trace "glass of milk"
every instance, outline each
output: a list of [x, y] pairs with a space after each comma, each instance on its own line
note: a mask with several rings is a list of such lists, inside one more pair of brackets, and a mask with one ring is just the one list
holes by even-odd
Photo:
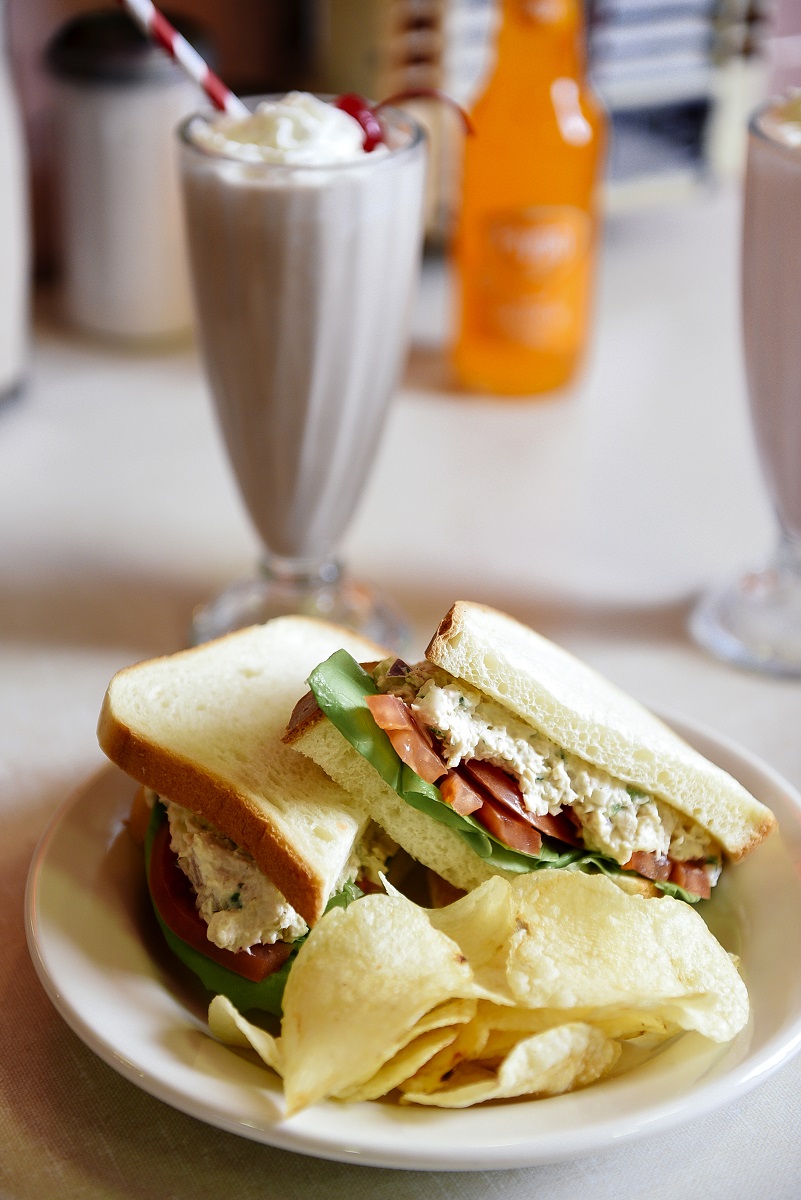
[[761, 107], [750, 122], [745, 193], [742, 272], [744, 350], [752, 420], [764, 478], [777, 516], [780, 534], [773, 560], [704, 598], [692, 617], [691, 628], [697, 640], [721, 657], [778, 675], [801, 676], [801, 95], [800, 91]]
[[426, 144], [421, 126], [399, 110], [381, 112], [387, 144], [365, 153], [362, 129], [354, 119], [327, 102], [300, 92], [252, 103], [253, 116], [240, 120], [216, 114], [194, 116], [180, 128], [181, 169], [198, 330], [221, 430], [244, 503], [264, 547], [257, 576], [239, 582], [194, 614], [193, 635], [195, 642], [290, 611], [336, 620], [392, 646], [403, 637], [403, 620], [386, 599], [346, 575], [337, 550], [360, 499], [404, 360], [409, 316], [420, 263]]

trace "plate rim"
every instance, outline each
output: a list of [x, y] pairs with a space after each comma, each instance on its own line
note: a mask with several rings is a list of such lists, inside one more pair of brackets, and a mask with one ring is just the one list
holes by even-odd
[[[91, 790], [102, 785], [133, 788], [135, 782], [113, 765], [107, 764], [91, 774], [59, 804], [38, 841], [30, 866], [25, 889], [24, 921], [29, 952], [38, 977], [48, 997], [64, 1021], [88, 1048], [116, 1071], [145, 1092], [206, 1124], [269, 1146], [333, 1161], [397, 1169], [464, 1171], [516, 1168], [568, 1161], [665, 1132], [741, 1098], [801, 1050], [801, 1007], [787, 1028], [780, 1029], [754, 1054], [749, 1053], [722, 1075], [692, 1087], [692, 1106], [673, 1099], [648, 1106], [634, 1121], [629, 1113], [610, 1117], [581, 1129], [578, 1144], [576, 1130], [549, 1132], [542, 1146], [534, 1129], [532, 1139], [470, 1150], [470, 1146], [416, 1146], [402, 1135], [360, 1143], [357, 1133], [351, 1145], [337, 1143], [308, 1127], [315, 1110], [307, 1110], [302, 1126], [280, 1121], [256, 1127], [224, 1112], [217, 1104], [189, 1094], [169, 1081], [144, 1072], [141, 1065], [99, 1034], [89, 1016], [79, 1010], [51, 974], [42, 942], [39, 896], [42, 875], [54, 840]], [[753, 752], [711, 728], [668, 712], [658, 715], [692, 744], [701, 739], [766, 778], [780, 793], [801, 824], [801, 794], [781, 773]], [[112, 794], [107, 800], [106, 824], [124, 814], [119, 798]], [[542, 1100], [520, 1101], [517, 1106], [548, 1103]], [[348, 1110], [355, 1113], [361, 1106], [353, 1105]]]

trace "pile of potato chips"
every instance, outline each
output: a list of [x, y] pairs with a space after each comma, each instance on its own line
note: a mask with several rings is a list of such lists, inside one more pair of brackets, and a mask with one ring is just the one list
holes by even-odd
[[567, 871], [541, 871], [520, 876], [512, 883], [496, 877], [446, 908], [425, 911], [398, 893], [367, 896], [345, 909], [333, 909], [313, 931], [299, 953], [286, 987], [281, 1035], [277, 1040], [242, 1016], [224, 997], [216, 997], [209, 1010], [210, 1032], [228, 1044], [253, 1048], [283, 1079], [287, 1116], [325, 1098], [357, 1102], [396, 1093], [400, 1102], [454, 1108], [523, 1095], [549, 1096], [594, 1082], [614, 1068], [624, 1043], [653, 1046], [683, 1030], [693, 1030], [716, 1042], [730, 1041], [748, 1020], [748, 997], [733, 961], [689, 904], [669, 898], [648, 899], [627, 893], [606, 877]]

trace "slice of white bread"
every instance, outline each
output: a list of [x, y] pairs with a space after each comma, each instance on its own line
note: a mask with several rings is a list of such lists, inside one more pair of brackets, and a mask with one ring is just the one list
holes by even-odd
[[306, 692], [309, 672], [341, 646], [360, 660], [378, 660], [387, 652], [369, 641], [336, 626], [301, 617], [282, 617], [185, 651], [125, 668], [115, 675], [108, 688], [98, 723], [98, 739], [105, 754], [135, 780], [203, 817], [248, 852], [310, 926], [318, 920], [366, 822], [367, 810], [359, 800], [339, 788], [322, 770], [281, 743], [281, 738], [295, 702]]
[[729, 774], [703, 757], [650, 712], [574, 656], [507, 615], [474, 602], [456, 602], [438, 628], [425, 654], [429, 660], [503, 705], [565, 749], [627, 783], [663, 799], [713, 834], [731, 859], [739, 860], [755, 848], [776, 826], [774, 815]]

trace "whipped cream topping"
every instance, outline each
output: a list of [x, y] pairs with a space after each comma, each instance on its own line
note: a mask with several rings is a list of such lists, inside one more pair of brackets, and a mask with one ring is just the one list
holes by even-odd
[[358, 159], [365, 154], [363, 147], [364, 133], [358, 122], [346, 112], [307, 93], [292, 92], [281, 98], [262, 101], [248, 117], [241, 118], [220, 114], [210, 121], [197, 119], [191, 126], [191, 137], [195, 144], [211, 152], [249, 162], [267, 162], [292, 165], [324, 166]]
[[758, 121], [759, 128], [766, 136], [787, 146], [801, 149], [801, 89], [794, 89], [764, 111]]

